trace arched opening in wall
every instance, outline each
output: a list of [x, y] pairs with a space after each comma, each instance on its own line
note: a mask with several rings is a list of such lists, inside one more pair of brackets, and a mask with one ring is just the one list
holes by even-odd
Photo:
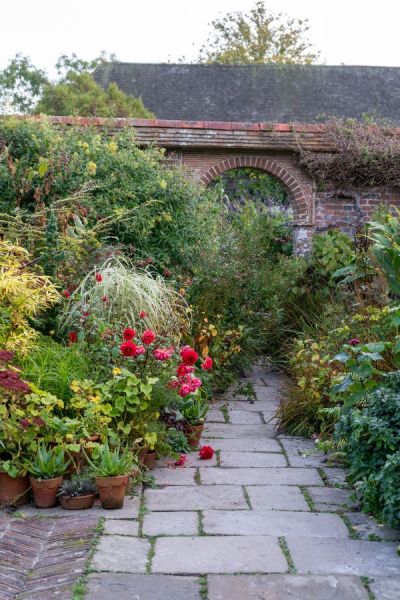
[[287, 254], [293, 253], [293, 211], [287, 190], [278, 179], [271, 174], [263, 170], [250, 167], [239, 167], [224, 171], [209, 183], [209, 187], [215, 189], [226, 208], [227, 219], [245, 226], [246, 221], [256, 229], [258, 234], [263, 234], [259, 229], [264, 229], [265, 243], [269, 245], [272, 252]]

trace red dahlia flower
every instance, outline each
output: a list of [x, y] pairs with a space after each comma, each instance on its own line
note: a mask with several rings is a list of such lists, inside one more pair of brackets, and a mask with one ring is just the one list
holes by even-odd
[[136, 334], [136, 332], [134, 329], [130, 328], [126, 328], [123, 333], [123, 337], [125, 341], [130, 341], [135, 338]]
[[5, 350], [0, 350], [0, 364], [3, 363], [7, 363], [11, 361], [14, 357], [14, 352]]
[[157, 348], [153, 350], [153, 357], [157, 360], [162, 361], [170, 359], [174, 351], [174, 347], [171, 347], [167, 349], [159, 348]]
[[137, 347], [136, 344], [131, 341], [126, 341], [120, 345], [120, 350], [123, 355], [127, 357], [132, 357], [136, 356]]
[[100, 273], [96, 273], [95, 277], [97, 282], [100, 283], [103, 281], [103, 278], [101, 274]]
[[183, 376], [194, 372], [195, 370], [196, 369], [192, 366], [186, 365], [182, 363], [180, 364], [179, 364], [177, 368], [176, 373], [178, 377], [183, 377]]
[[136, 356], [145, 354], [146, 350], [145, 350], [144, 346], [137, 346], [136, 349]]
[[181, 349], [180, 355], [182, 360], [182, 362], [186, 365], [194, 365], [197, 361], [199, 357], [197, 352], [192, 348], [190, 346], [186, 346]]
[[184, 384], [180, 387], [179, 391], [179, 395], [183, 398], [190, 394], [192, 390], [189, 384]]
[[106, 303], [108, 302], [108, 298], [107, 296], [103, 296], [102, 299], [103, 302]]
[[211, 357], [209, 356], [207, 356], [200, 367], [204, 370], [208, 370], [212, 369], [213, 365], [213, 361]]
[[143, 318], [147, 317], [147, 313], [146, 311], [142, 311], [139, 313], [139, 317], [142, 319], [145, 319]]
[[187, 459], [186, 455], [182, 454], [181, 454], [177, 460], [176, 459], [175, 466], [183, 467], [185, 464]]
[[77, 343], [78, 339], [78, 336], [76, 332], [75, 331], [71, 331], [68, 333], [68, 337], [70, 344], [73, 344]]
[[208, 459], [212, 459], [212, 458], [214, 454], [214, 450], [211, 446], [205, 445], [207, 446], [203, 446], [200, 448], [199, 455], [200, 459], [206, 460]]
[[356, 346], [360, 344], [361, 343], [359, 339], [355, 338], [348, 340], [348, 344], [352, 346]]
[[68, 299], [71, 297], [71, 292], [67, 289], [62, 292], [63, 296]]
[[151, 330], [146, 330], [143, 334], [141, 340], [142, 338], [142, 342], [147, 345], [152, 343], [154, 342], [156, 337], [155, 333]]

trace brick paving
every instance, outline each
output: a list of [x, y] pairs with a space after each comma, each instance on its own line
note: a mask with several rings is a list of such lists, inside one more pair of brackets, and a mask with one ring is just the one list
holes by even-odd
[[0, 517], [0, 600], [49, 600], [55, 598], [62, 600], [71, 600], [74, 587], [85, 568], [98, 519], [89, 514], [85, 517], [53, 518], [40, 517], [16, 518], [4, 515]]

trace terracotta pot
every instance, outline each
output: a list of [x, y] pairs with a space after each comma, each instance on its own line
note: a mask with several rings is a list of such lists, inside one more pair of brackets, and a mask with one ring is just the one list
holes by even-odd
[[129, 477], [128, 475], [120, 475], [122, 476], [108, 477], [96, 477], [96, 482], [102, 507], [106, 509], [115, 509], [122, 508], [124, 501], [126, 489]]
[[199, 445], [204, 426], [204, 424], [199, 424], [201, 425], [187, 425], [186, 428], [186, 436], [188, 440], [189, 446], [192, 448], [197, 448]]
[[151, 470], [155, 468], [156, 465], [157, 455], [155, 451], [147, 451], [144, 458], [144, 466]]
[[28, 476], [19, 476], [14, 478], [4, 472], [0, 472], [0, 507], [8, 505], [19, 506], [29, 503], [29, 489], [30, 489]]
[[89, 494], [91, 495], [79, 496], [75, 497], [69, 496], [60, 496], [59, 501], [62, 507], [63, 508], [69, 510], [77, 510], [88, 509], [92, 508], [95, 498], [95, 494]]
[[145, 446], [141, 448], [138, 454], [138, 456], [139, 464], [144, 465], [145, 463], [145, 458], [148, 452], [148, 446]]
[[55, 506], [57, 502], [57, 492], [63, 480], [63, 475], [52, 479], [46, 479], [40, 480], [30, 477], [30, 481], [34, 497], [35, 504], [39, 508], [47, 508]]

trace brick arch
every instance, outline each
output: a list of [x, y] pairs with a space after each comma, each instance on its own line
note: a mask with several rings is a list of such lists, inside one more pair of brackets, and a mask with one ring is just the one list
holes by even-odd
[[208, 185], [225, 171], [245, 167], [265, 171], [275, 176], [282, 184], [288, 193], [289, 199], [292, 205], [294, 218], [298, 223], [300, 221], [305, 222], [309, 221], [310, 215], [310, 208], [308, 205], [307, 197], [300, 184], [292, 173], [279, 163], [266, 157], [258, 156], [238, 156], [222, 160], [214, 164], [201, 174], [200, 179], [204, 185]]

